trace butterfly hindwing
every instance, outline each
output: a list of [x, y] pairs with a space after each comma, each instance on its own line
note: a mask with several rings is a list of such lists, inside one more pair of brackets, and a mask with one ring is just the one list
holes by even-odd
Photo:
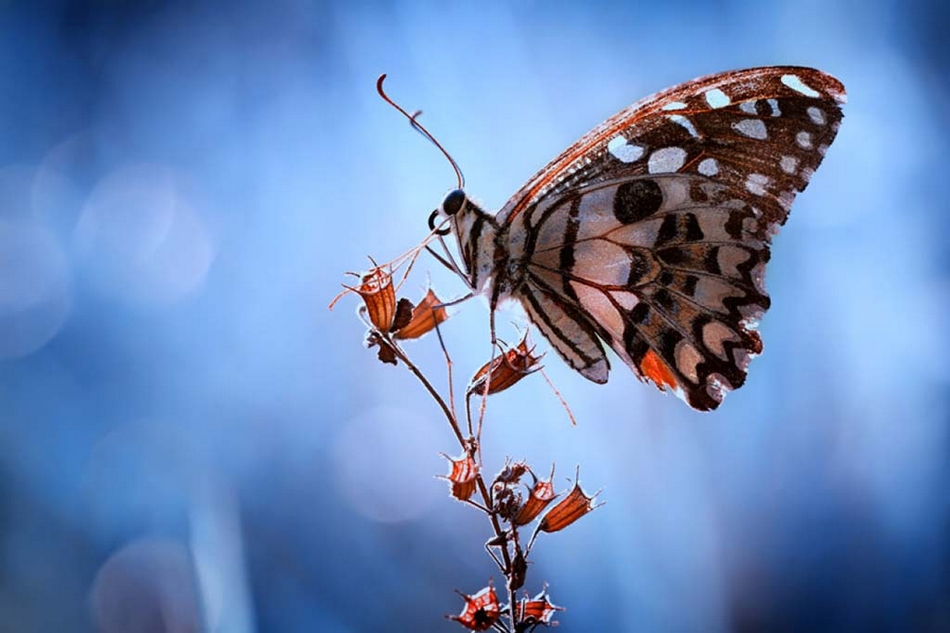
[[642, 377], [677, 393], [693, 407], [704, 411], [717, 407], [726, 391], [743, 385], [749, 360], [763, 349], [755, 324], [770, 305], [763, 281], [772, 235], [785, 220], [795, 194], [804, 188], [838, 129], [844, 92], [840, 83], [819, 71], [790, 66], [726, 73], [690, 82], [633, 105], [589, 133], [531, 180], [498, 214], [510, 241], [508, 267], [514, 262], [523, 281], [507, 292], [525, 306], [531, 319], [572, 367], [599, 383], [606, 379], [607, 364], [598, 357], [595, 333]]

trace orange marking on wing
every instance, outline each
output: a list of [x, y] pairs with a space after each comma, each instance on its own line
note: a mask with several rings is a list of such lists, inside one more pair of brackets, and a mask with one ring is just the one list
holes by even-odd
[[644, 375], [655, 383], [659, 387], [663, 389], [664, 385], [675, 388], [677, 383], [670, 369], [653, 350], [649, 350], [640, 363], [640, 370]]

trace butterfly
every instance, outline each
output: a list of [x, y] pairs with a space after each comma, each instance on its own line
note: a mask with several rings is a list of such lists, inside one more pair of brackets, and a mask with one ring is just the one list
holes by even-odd
[[846, 98], [844, 86], [832, 76], [812, 68], [779, 66], [725, 72], [692, 80], [636, 102], [589, 132], [536, 174], [493, 216], [476, 203], [460, 187], [448, 193], [430, 220], [446, 225], [457, 241], [461, 263], [456, 269], [474, 292], [489, 298], [494, 338], [494, 311], [503, 301], [518, 301], [532, 322], [569, 366], [594, 383], [606, 383], [610, 367], [608, 347], [640, 378], [674, 393], [697, 411], [717, 409], [727, 392], [744, 385], [750, 360], [763, 351], [757, 323], [771, 304], [763, 281], [772, 238], [786, 221], [796, 193], [804, 190], [838, 131]]

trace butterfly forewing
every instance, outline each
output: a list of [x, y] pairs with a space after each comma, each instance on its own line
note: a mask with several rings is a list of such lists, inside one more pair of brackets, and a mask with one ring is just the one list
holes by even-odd
[[534, 177], [497, 215], [507, 242], [501, 257], [495, 256], [493, 301], [508, 295], [521, 301], [529, 316], [568, 364], [593, 381], [606, 382], [609, 363], [597, 338], [603, 339], [638, 375], [675, 392], [695, 408], [707, 411], [719, 405], [725, 392], [743, 385], [749, 360], [763, 349], [755, 324], [770, 304], [763, 283], [771, 236], [786, 219], [795, 194], [804, 189], [837, 132], [845, 90], [837, 80], [817, 70], [794, 67], [772, 67], [725, 73], [695, 80], [636, 103], [593, 130]]

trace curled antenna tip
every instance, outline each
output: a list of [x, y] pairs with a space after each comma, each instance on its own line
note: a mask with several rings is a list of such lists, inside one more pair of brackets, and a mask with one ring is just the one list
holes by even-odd
[[454, 159], [426, 128], [418, 122], [418, 118], [422, 113], [421, 109], [412, 114], [410, 114], [387, 95], [383, 88], [383, 82], [387, 76], [384, 72], [377, 80], [377, 91], [381, 98], [398, 111], [408, 119], [413, 129], [421, 134], [438, 148], [448, 161], [455, 172], [457, 179], [459, 189], [464, 189], [464, 177], [458, 165]]

